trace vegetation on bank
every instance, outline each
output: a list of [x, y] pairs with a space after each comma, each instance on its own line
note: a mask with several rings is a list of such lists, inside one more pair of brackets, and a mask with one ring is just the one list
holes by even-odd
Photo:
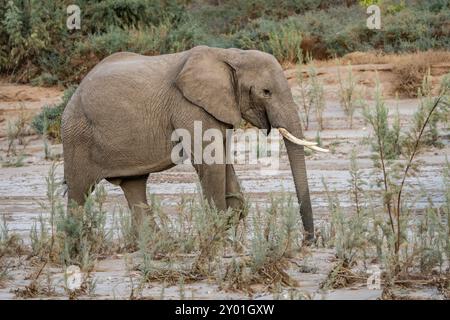
[[[342, 0], [335, 1], [289, 0], [232, 0], [228, 1], [206, 0], [168, 0], [162, 1], [140, 0], [71, 1], [65, 0], [0, 0], [0, 72], [10, 76], [17, 81], [45, 85], [77, 83], [100, 60], [113, 52], [126, 50], [148, 55], [161, 54], [184, 50], [200, 44], [221, 47], [236, 47], [246, 49], [258, 49], [272, 53], [283, 63], [297, 62], [300, 47], [304, 52], [310, 52], [315, 59], [342, 55], [355, 51], [379, 50], [385, 52], [408, 52], [431, 49], [448, 49], [450, 45], [450, 3], [445, 0], [419, 1], [414, 0], [406, 1], [394, 0], [372, 1]], [[382, 30], [369, 30], [366, 25], [366, 6], [372, 3], [379, 3], [382, 13]], [[81, 7], [81, 30], [68, 30], [66, 26], [67, 6], [74, 3]]]
[[[303, 60], [341, 55], [358, 50], [371, 52], [346, 55], [341, 62], [360, 63], [392, 63], [399, 80], [397, 92], [418, 97], [419, 107], [409, 127], [401, 126], [399, 115], [390, 115], [378, 83], [375, 91], [373, 108], [358, 93], [358, 82], [350, 66], [338, 74], [338, 96], [351, 128], [355, 109], [362, 108], [364, 120], [372, 133], [363, 142], [371, 146], [373, 170], [370, 178], [364, 178], [355, 154], [351, 157], [349, 189], [353, 206], [345, 208], [339, 203], [339, 195], [325, 184], [330, 220], [317, 225], [315, 248], [335, 248], [336, 254], [335, 265], [322, 285], [324, 289], [343, 287], [359, 282], [365, 283], [372, 263], [379, 265], [382, 273], [383, 298], [395, 299], [391, 288], [418, 284], [434, 286], [445, 297], [450, 297], [450, 165], [448, 161], [442, 171], [443, 203], [433, 203], [431, 196], [422, 209], [416, 206], [417, 199], [430, 196], [420, 187], [410, 186], [410, 179], [421, 170], [417, 157], [429, 146], [442, 146], [439, 122], [448, 124], [449, 115], [450, 74], [442, 78], [438, 97], [431, 90], [430, 64], [449, 60], [447, 51], [414, 52], [419, 49], [449, 49], [449, 5], [447, 0], [419, 1], [381, 1], [383, 31], [370, 31], [365, 26], [365, 6], [378, 1], [250, 0], [231, 0], [224, 4], [217, 0], [154, 1], [136, 0], [76, 1], [82, 9], [82, 31], [69, 32], [65, 26], [67, 1], [0, 0], [0, 71], [16, 80], [37, 85], [61, 84], [67, 87], [62, 102], [54, 106], [47, 106], [31, 121], [25, 111], [7, 125], [8, 150], [6, 159], [0, 158], [2, 166], [22, 166], [30, 126], [44, 138], [46, 159], [51, 159], [46, 139], [59, 140], [61, 114], [74, 91], [70, 84], [76, 83], [103, 57], [115, 51], [128, 50], [150, 55], [184, 50], [199, 44], [223, 47], [255, 48], [272, 53], [283, 63], [297, 63], [300, 93], [298, 101], [305, 129], [313, 119], [323, 129], [324, 90], [314, 63], [303, 66]], [[309, 253], [302, 243], [301, 223], [296, 202], [287, 194], [271, 197], [267, 209], [248, 202], [244, 220], [229, 230], [224, 229], [224, 215], [198, 198], [181, 197], [175, 215], [168, 213], [156, 196], [151, 199], [151, 207], [161, 231], [154, 234], [145, 222], [137, 238], [131, 229], [131, 213], [123, 207], [112, 213], [105, 210], [106, 192], [98, 185], [83, 207], [71, 207], [67, 212], [53, 165], [46, 180], [48, 201], [44, 204], [47, 214], [36, 222], [26, 240], [9, 231], [5, 215], [0, 221], [0, 287], [8, 282], [15, 267], [13, 259], [26, 254], [33, 266], [28, 284], [14, 291], [17, 297], [27, 298], [58, 295], [52, 280], [50, 267], [79, 266], [83, 272], [83, 284], [77, 292], [66, 289], [70, 298], [95, 294], [95, 281], [93, 273], [97, 261], [114, 254], [125, 254], [137, 250], [134, 263], [127, 264], [127, 273], [139, 274], [134, 284], [131, 276], [130, 299], [142, 298], [145, 286], [154, 280], [162, 284], [161, 299], [166, 285], [179, 285], [180, 299], [184, 297], [184, 282], [207, 279], [220, 289], [254, 294], [256, 284], [282, 299], [287, 289], [291, 298], [308, 298], [299, 289], [292, 271], [314, 272], [315, 266], [308, 263]], [[414, 53], [399, 56], [386, 54], [406, 51]]]

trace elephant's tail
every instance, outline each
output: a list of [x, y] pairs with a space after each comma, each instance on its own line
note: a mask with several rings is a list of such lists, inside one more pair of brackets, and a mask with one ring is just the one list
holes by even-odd
[[65, 197], [67, 193], [68, 189], [67, 183], [65, 179], [62, 181], [63, 191], [63, 192], [62, 196]]

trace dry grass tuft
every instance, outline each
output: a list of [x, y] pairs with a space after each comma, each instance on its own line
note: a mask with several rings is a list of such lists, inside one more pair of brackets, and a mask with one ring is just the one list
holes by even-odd
[[145, 275], [145, 280], [148, 282], [153, 282], [153, 281], [161, 283], [165, 283], [170, 286], [178, 284], [181, 280], [185, 283], [189, 283], [203, 280], [207, 277], [201, 273], [193, 271], [189, 269], [160, 267], [162, 268], [155, 268], [150, 272]]
[[355, 272], [353, 272], [347, 263], [343, 260], [339, 260], [330, 271], [326, 279], [320, 284], [320, 288], [328, 290], [331, 289], [335, 289], [348, 287], [353, 284], [359, 281], [366, 281], [366, 278], [362, 276], [358, 276]]
[[345, 55], [341, 58], [341, 61], [345, 64], [359, 65], [360, 64], [382, 64], [389, 63], [389, 59], [390, 55], [387, 55], [381, 52], [375, 51], [373, 51], [363, 52], [356, 51]]
[[250, 259], [240, 259], [234, 258], [226, 266], [225, 273], [220, 287], [225, 290], [230, 291], [239, 291], [252, 295], [255, 291], [253, 287], [255, 285], [262, 285], [269, 290], [273, 290], [278, 287], [283, 286], [291, 288], [299, 286], [299, 283], [285, 271], [289, 269], [289, 263], [287, 259], [269, 260], [256, 270], [254, 267], [254, 262]]
[[435, 284], [439, 292], [443, 295], [445, 299], [450, 299], [450, 275], [448, 272], [447, 275], [438, 277], [435, 280]]
[[33, 279], [28, 285], [22, 288], [18, 288], [14, 290], [15, 296], [19, 298], [27, 299], [41, 297], [50, 297], [58, 295], [52, 282], [50, 274], [47, 273], [46, 279], [42, 282], [37, 278]]
[[286, 270], [288, 268], [288, 264], [284, 260], [274, 261], [265, 265], [259, 269], [255, 281], [264, 283], [270, 287], [271, 287], [277, 284], [281, 284], [289, 287], [296, 287], [299, 285], [298, 282], [287, 273]]

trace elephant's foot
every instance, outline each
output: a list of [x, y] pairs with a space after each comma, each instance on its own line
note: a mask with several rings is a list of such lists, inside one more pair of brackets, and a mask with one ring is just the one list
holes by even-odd
[[317, 239], [315, 238], [313, 234], [305, 233], [304, 236], [303, 243], [302, 241], [302, 246], [309, 247], [315, 244]]

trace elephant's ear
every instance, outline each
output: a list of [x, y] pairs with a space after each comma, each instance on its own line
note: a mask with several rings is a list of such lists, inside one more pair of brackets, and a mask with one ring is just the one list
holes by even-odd
[[217, 54], [216, 49], [211, 49], [207, 47], [195, 47], [191, 52], [176, 80], [176, 85], [181, 91], [184, 97], [192, 103], [201, 107], [217, 119], [225, 123], [237, 126], [241, 120], [241, 116], [238, 105], [237, 98], [237, 84], [233, 68]]

